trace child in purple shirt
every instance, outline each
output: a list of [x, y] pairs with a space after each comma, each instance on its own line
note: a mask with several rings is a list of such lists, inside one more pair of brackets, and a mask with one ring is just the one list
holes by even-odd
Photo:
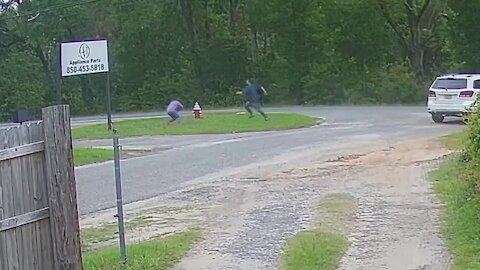
[[177, 120], [180, 116], [179, 112], [182, 110], [183, 110], [183, 104], [178, 100], [180, 99], [172, 99], [172, 101], [168, 104], [167, 109], [167, 113], [170, 117], [169, 123], [171, 123]]

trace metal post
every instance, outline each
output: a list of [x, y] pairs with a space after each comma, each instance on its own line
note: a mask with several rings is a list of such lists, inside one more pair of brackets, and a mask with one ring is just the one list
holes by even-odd
[[110, 73], [108, 72], [106, 72], [106, 86], [107, 112], [107, 120], [108, 130], [112, 130], [112, 117], [111, 90]]
[[114, 163], [115, 169], [116, 193], [117, 199], [117, 213], [116, 217], [118, 218], [118, 229], [120, 249], [120, 262], [123, 267], [125, 267], [127, 262], [126, 250], [125, 233], [124, 219], [123, 208], [122, 185], [121, 181], [120, 158], [120, 150], [119, 139], [115, 129], [113, 132]]
[[61, 47], [60, 43], [57, 43], [55, 47], [55, 76], [56, 96], [56, 104], [59, 105], [63, 103], [62, 92], [62, 88], [63, 80], [61, 66]]

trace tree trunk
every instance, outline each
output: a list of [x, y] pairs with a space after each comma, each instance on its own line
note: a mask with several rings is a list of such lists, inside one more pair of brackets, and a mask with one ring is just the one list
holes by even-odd
[[255, 28], [254, 28], [252, 29], [251, 30], [251, 51], [252, 63], [255, 65], [257, 63], [258, 49], [257, 32]]
[[388, 10], [385, 2], [381, 0], [377, 0], [378, 5], [384, 17], [389, 25], [395, 33], [410, 63], [411, 70], [420, 81], [424, 79], [427, 73], [424, 56], [427, 49], [433, 46], [431, 41], [437, 20], [440, 14], [445, 8], [444, 4], [445, 0], [427, 0], [421, 3], [421, 6], [416, 0], [404, 0], [404, 5], [406, 17], [406, 21], [402, 23], [394, 20], [394, 19]]
[[199, 93], [204, 93], [205, 91], [206, 82], [202, 66], [203, 60], [202, 62], [202, 57], [199, 46], [198, 37], [195, 25], [194, 16], [192, 6], [190, 0], [180, 0], [180, 5], [186, 28], [189, 40], [193, 58], [194, 67], [197, 79]]
[[89, 105], [93, 105], [93, 90], [91, 86], [91, 80], [86, 76], [82, 75], [80, 77], [82, 92], [82, 98], [85, 104], [89, 106]]
[[57, 102], [63, 102], [63, 97], [56, 91], [56, 87], [54, 78], [52, 77], [52, 73], [50, 68], [50, 64], [46, 56], [41, 48], [35, 48], [34, 51], [35, 56], [40, 60], [45, 77], [46, 81], [52, 92], [47, 93], [50, 101], [51, 100], [53, 99], [51, 98], [56, 96]]
[[238, 0], [229, 0], [230, 5], [229, 10], [229, 15], [230, 29], [232, 34], [235, 35], [237, 31], [237, 27], [238, 23], [237, 24], [238, 16], [238, 9], [240, 1]]
[[416, 77], [420, 79], [424, 77], [425, 73], [424, 62], [424, 51], [426, 51], [422, 48], [416, 47], [418, 48], [412, 48], [410, 54], [409, 58], [411, 67]]

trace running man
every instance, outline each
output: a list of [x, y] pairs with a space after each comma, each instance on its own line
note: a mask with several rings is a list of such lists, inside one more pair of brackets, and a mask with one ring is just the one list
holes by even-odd
[[167, 107], [167, 113], [170, 117], [170, 119], [168, 123], [169, 124], [175, 121], [180, 118], [180, 113], [179, 113], [184, 107], [183, 105], [178, 98], [175, 98], [171, 100]]
[[262, 109], [261, 106], [262, 100], [264, 95], [268, 94], [267, 93], [264, 87], [260, 86], [258, 83], [247, 80], [247, 86], [245, 87], [243, 92], [241, 91], [237, 92], [237, 94], [244, 94], [246, 97], [245, 109], [247, 110], [250, 115], [250, 119], [251, 118], [253, 117], [253, 113], [252, 109], [254, 109], [259, 113], [261, 114], [263, 118], [267, 121], [268, 117]]

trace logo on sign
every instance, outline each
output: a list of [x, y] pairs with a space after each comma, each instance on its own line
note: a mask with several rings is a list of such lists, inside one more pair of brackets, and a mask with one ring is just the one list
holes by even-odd
[[89, 46], [86, 44], [82, 44], [79, 49], [79, 54], [80, 58], [85, 59], [87, 59], [90, 55], [91, 51]]

